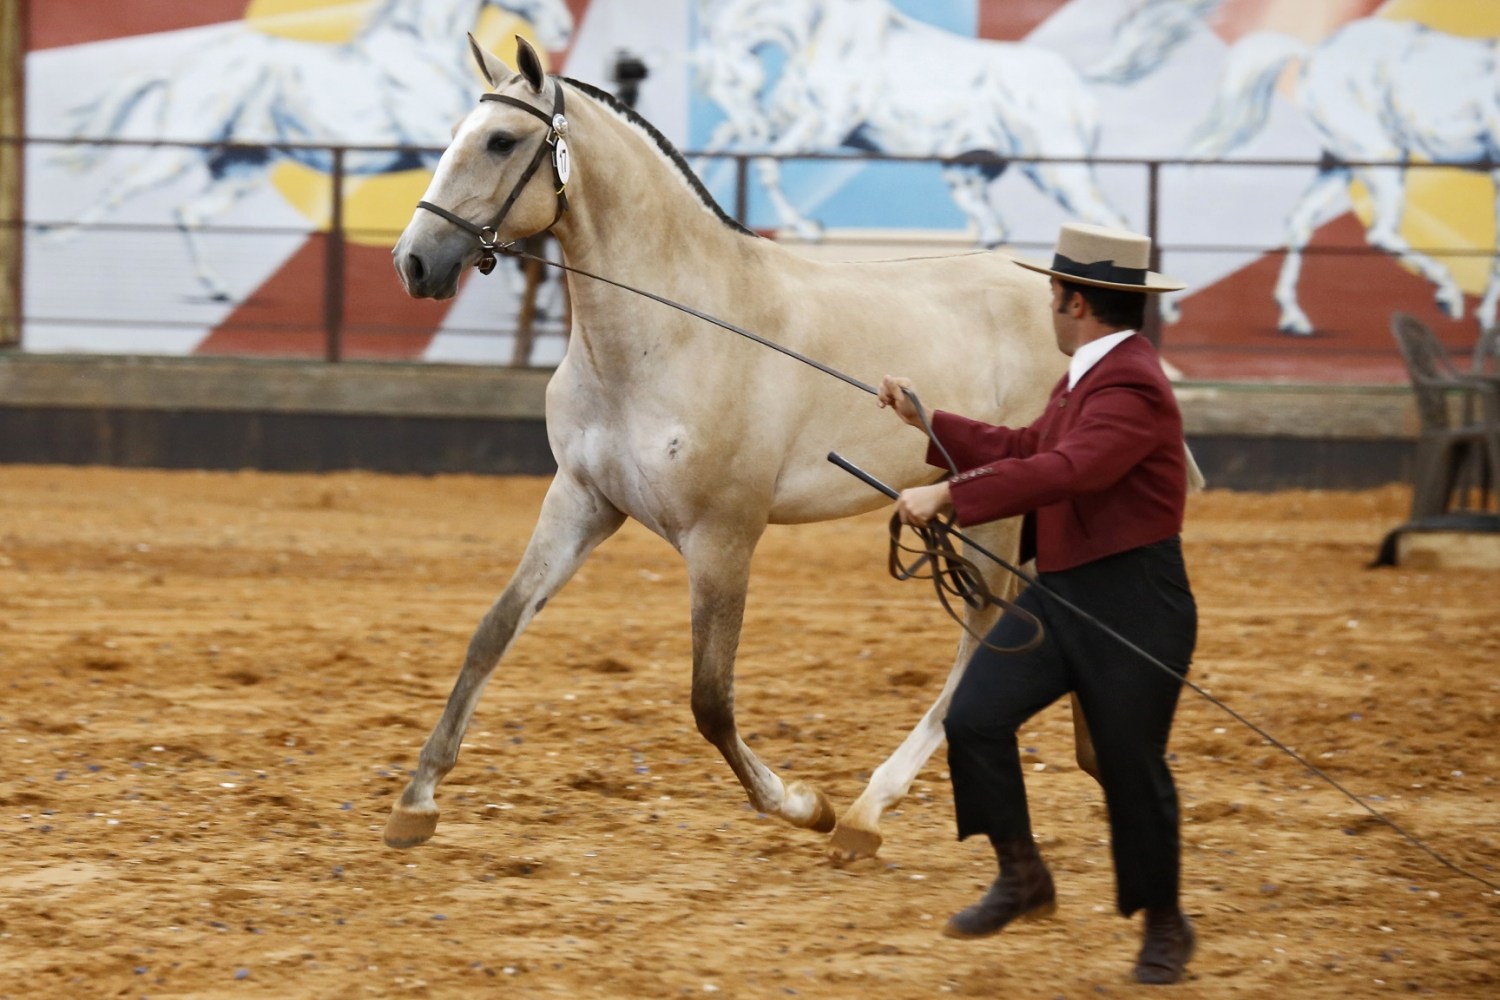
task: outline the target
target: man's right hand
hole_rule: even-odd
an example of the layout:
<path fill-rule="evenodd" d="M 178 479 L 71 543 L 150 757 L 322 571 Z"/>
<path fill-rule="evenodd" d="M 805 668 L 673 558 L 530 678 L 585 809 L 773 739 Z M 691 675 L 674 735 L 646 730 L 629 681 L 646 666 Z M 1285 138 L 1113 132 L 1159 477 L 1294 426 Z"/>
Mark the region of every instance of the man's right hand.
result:
<path fill-rule="evenodd" d="M 915 406 L 905 392 L 913 389 L 913 384 L 909 378 L 886 375 L 882 380 L 878 396 L 878 403 L 882 408 L 887 407 L 894 409 L 896 413 L 905 423 L 920 429 L 922 425 Z"/>

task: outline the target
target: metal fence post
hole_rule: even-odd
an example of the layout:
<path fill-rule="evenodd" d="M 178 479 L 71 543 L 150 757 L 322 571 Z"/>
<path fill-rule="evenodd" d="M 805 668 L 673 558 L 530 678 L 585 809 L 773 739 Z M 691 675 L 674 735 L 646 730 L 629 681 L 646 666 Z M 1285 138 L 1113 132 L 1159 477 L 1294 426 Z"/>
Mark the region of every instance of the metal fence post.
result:
<path fill-rule="evenodd" d="M 331 172 L 332 194 L 330 218 L 325 241 L 325 286 L 324 303 L 325 359 L 329 362 L 339 362 L 343 355 L 342 331 L 344 296 L 344 219 L 343 215 L 344 147 L 333 147 L 332 151 L 332 168 Z"/>
<path fill-rule="evenodd" d="M 1149 270 L 1160 273 L 1161 268 L 1161 252 L 1159 234 L 1159 205 L 1160 161 L 1152 160 L 1147 163 L 1147 208 L 1146 229 L 1151 241 Z M 1154 346 L 1161 346 L 1162 334 L 1160 295 L 1148 295 L 1142 332 Z"/>
<path fill-rule="evenodd" d="M 748 227 L 748 175 L 749 161 L 743 153 L 736 155 L 735 164 L 736 189 L 735 194 L 735 219 L 743 226 Z"/>

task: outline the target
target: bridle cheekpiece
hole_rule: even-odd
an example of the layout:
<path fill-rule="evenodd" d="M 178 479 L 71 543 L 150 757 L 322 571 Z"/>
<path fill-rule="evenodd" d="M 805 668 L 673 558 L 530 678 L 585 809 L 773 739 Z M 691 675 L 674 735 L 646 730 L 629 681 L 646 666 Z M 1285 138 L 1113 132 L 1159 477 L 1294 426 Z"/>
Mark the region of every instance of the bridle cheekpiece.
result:
<path fill-rule="evenodd" d="M 571 174 L 571 156 L 566 138 L 571 128 L 564 112 L 564 97 L 561 82 L 554 79 L 555 97 L 553 112 L 549 114 L 515 97 L 493 93 L 481 94 L 481 100 L 508 104 L 521 109 L 545 122 L 549 129 L 530 162 L 491 223 L 478 225 L 428 201 L 418 201 L 418 208 L 433 212 L 478 239 L 481 253 L 475 265 L 481 273 L 488 274 L 495 268 L 496 252 L 511 244 L 498 243 L 498 231 L 511 209 L 539 167 L 543 157 L 550 150 L 557 202 L 553 219 L 542 231 L 551 230 L 568 208 L 565 189 Z"/>

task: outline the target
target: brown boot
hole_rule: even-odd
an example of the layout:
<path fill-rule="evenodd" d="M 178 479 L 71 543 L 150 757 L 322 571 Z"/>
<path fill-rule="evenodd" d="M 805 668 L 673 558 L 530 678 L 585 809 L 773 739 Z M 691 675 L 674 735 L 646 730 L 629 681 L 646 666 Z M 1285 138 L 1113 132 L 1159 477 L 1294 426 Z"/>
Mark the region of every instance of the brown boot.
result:
<path fill-rule="evenodd" d="M 980 901 L 953 915 L 944 927 L 945 936 L 956 938 L 974 938 L 994 935 L 1014 920 L 1039 918 L 1051 915 L 1056 909 L 1054 884 L 1048 870 L 1031 838 L 997 842 L 995 846 L 1000 865 L 1000 874 Z"/>
<path fill-rule="evenodd" d="M 1133 974 L 1135 981 L 1145 984 L 1171 984 L 1179 981 L 1195 949 L 1195 938 L 1190 921 L 1177 907 L 1147 908 L 1145 915 L 1143 943 Z"/>

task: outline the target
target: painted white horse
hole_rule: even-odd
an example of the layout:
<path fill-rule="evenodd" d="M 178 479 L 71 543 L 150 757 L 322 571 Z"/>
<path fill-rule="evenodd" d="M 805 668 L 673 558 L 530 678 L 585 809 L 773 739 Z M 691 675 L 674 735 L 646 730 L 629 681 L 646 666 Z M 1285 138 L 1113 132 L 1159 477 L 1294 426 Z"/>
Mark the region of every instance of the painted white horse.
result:
<path fill-rule="evenodd" d="M 1121 85 L 1131 85 L 1154 73 L 1185 42 L 1202 28 L 1202 21 L 1217 9 L 1224 0 L 1144 0 L 1112 27 L 1113 44 L 1106 54 L 1083 71 L 1084 80 L 1091 83 Z"/>
<path fill-rule="evenodd" d="M 799 782 L 786 783 L 742 741 L 735 724 L 734 671 L 752 555 L 767 524 L 813 522 L 879 508 L 885 499 L 824 460 L 835 449 L 897 487 L 933 481 L 919 433 L 894 426 L 874 400 L 809 367 L 657 303 L 591 279 L 569 276 L 573 324 L 567 353 L 547 388 L 546 427 L 558 468 L 515 576 L 475 631 L 453 692 L 385 829 L 386 843 L 405 848 L 429 840 L 437 827 L 436 787 L 456 763 L 461 742 L 486 682 L 513 641 L 590 554 L 630 516 L 670 542 L 685 558 L 690 581 L 693 654 L 691 705 L 698 729 L 726 758 L 757 810 L 818 831 L 834 829 L 836 816 L 824 794 Z M 573 164 L 566 211 L 553 228 L 568 263 L 691 305 L 871 382 L 887 371 L 911 372 L 932 405 L 1012 423 L 1033 418 L 1065 364 L 1052 332 L 1046 282 L 996 253 L 864 263 L 818 263 L 742 230 L 717 207 L 677 151 L 651 126 L 597 88 L 545 76 L 533 50 L 520 47 L 520 74 L 475 49 L 498 93 L 521 100 L 548 119 L 561 91 Z M 494 219 L 549 130 L 530 113 L 488 100 L 462 120 L 424 198 L 476 225 L 496 224 L 501 242 L 524 237 L 552 224 L 558 203 L 545 166 L 524 187 L 507 219 Z M 973 643 L 965 638 L 938 700 L 836 824 L 834 850 L 848 856 L 872 855 L 880 844 L 879 816 L 902 797 L 943 736 L 942 718 Z M 460 271 L 479 257 L 476 239 L 444 217 L 419 209 L 394 250 L 395 265 L 409 295 L 441 298 L 454 295 Z M 976 540 L 998 553 L 1015 555 L 1017 524 L 1007 522 L 976 528 Z M 969 622 L 981 634 L 994 620 L 987 611 Z M 920 87 L 914 70 L 901 75 Z"/>
<path fill-rule="evenodd" d="M 852 148 L 895 154 L 942 157 L 985 154 L 1001 157 L 1088 157 L 1096 151 L 1098 133 L 1097 102 L 1084 83 L 1132 83 L 1158 68 L 1217 0 L 1148 0 L 1117 25 L 1115 45 L 1093 68 L 1081 75 L 1062 56 L 1038 45 L 977 39 L 949 32 L 904 15 L 884 0 L 728 0 L 701 5 L 702 42 L 692 55 L 698 83 L 727 116 L 704 145 L 705 154 L 733 149 L 784 154 Z M 1126 225 L 1101 192 L 1091 165 L 1020 163 L 1031 182 L 1071 214 L 1102 225 Z M 1000 245 L 1007 234 L 994 186 L 1007 164 L 958 163 L 942 169 L 952 196 L 985 246 Z M 756 160 L 757 173 L 779 217 L 805 238 L 818 239 L 822 226 L 802 213 L 782 191 L 778 160 Z M 762 54 L 778 47 L 786 56 L 778 77 L 769 85 Z M 929 73 L 914 81 L 908 67 L 926 67 Z"/>
<path fill-rule="evenodd" d="M 1275 289 L 1281 331 L 1295 335 L 1310 335 L 1314 326 L 1297 299 L 1297 287 L 1304 249 L 1319 224 L 1345 204 L 1350 179 L 1361 180 L 1371 196 L 1372 215 L 1366 236 L 1369 243 L 1410 265 L 1436 286 L 1436 302 L 1454 319 L 1463 315 L 1463 292 L 1446 266 L 1413 248 L 1399 232 L 1405 197 L 1405 170 L 1401 167 L 1352 166 L 1346 161 L 1417 160 L 1493 164 L 1500 159 L 1500 68 L 1494 39 L 1456 37 L 1411 22 L 1369 18 L 1349 23 L 1313 50 L 1294 38 L 1267 32 L 1247 35 L 1232 48 L 1215 105 L 1190 138 L 1189 156 L 1220 158 L 1254 139 L 1268 119 L 1277 81 L 1291 61 L 1302 60 L 1294 102 L 1319 134 L 1326 161 L 1287 217 L 1287 252 Z M 1495 259 L 1478 312 L 1481 329 L 1493 324 L 1500 295 L 1500 258 Z M 1500 195 L 1500 171 L 1491 166 L 1491 176 Z M 1495 209 L 1500 226 L 1500 199 Z"/>
<path fill-rule="evenodd" d="M 242 23 L 231 26 L 178 63 L 115 86 L 74 111 L 71 134 L 84 138 L 116 138 L 140 115 L 151 114 L 151 137 L 195 142 L 381 144 L 440 149 L 448 139 L 448 124 L 466 114 L 480 83 L 464 70 L 461 40 L 486 5 L 512 12 L 531 24 L 545 48 L 563 48 L 572 34 L 572 18 L 564 0 L 380 0 L 350 42 L 334 45 L 269 35 Z M 289 159 L 326 173 L 332 167 L 328 149 L 234 149 L 159 147 L 120 173 L 98 198 L 57 235 L 74 235 L 131 199 L 173 181 L 196 168 L 206 174 L 204 186 L 174 210 L 199 281 L 213 299 L 230 300 L 229 290 L 202 254 L 197 231 L 263 184 L 276 163 Z M 438 154 L 391 150 L 348 153 L 344 170 L 351 177 L 434 165 Z M 59 157 L 60 164 L 79 170 L 92 169 L 115 147 L 80 145 Z"/>

